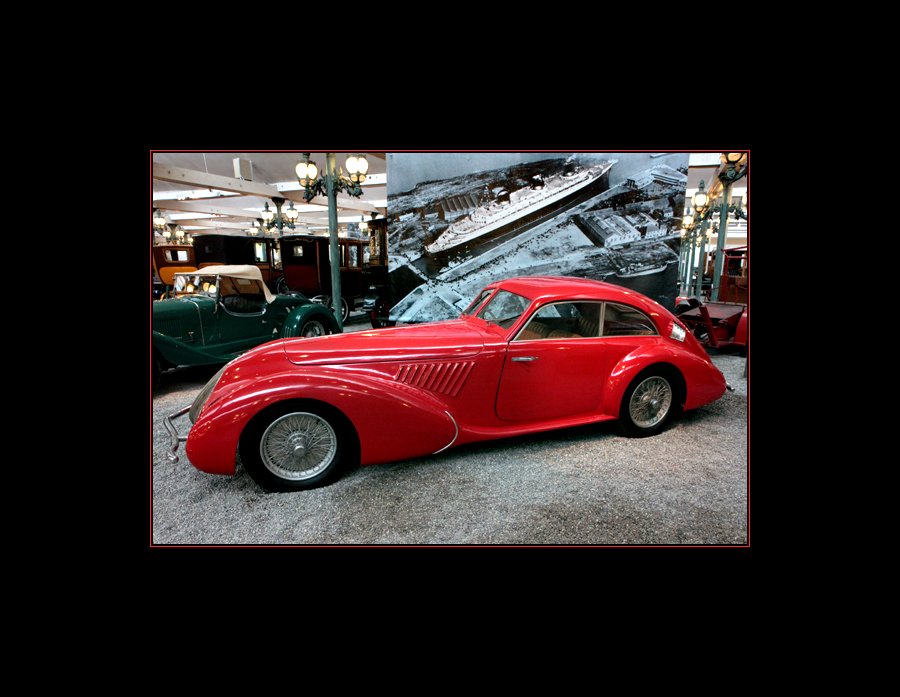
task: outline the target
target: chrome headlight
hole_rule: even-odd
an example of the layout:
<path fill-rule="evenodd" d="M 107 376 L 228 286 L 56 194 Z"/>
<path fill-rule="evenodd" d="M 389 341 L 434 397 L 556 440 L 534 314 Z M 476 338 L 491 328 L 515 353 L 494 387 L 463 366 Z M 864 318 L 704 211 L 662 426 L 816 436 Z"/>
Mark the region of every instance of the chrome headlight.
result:
<path fill-rule="evenodd" d="M 192 424 L 195 423 L 203 407 L 228 365 L 226 363 L 208 382 L 194 400 L 189 411 L 189 418 Z"/>

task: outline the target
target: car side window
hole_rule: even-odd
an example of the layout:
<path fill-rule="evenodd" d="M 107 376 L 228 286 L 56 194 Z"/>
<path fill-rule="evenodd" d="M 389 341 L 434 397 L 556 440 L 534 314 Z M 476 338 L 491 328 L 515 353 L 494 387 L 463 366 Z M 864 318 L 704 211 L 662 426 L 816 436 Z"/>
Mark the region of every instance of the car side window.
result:
<path fill-rule="evenodd" d="M 606 303 L 603 319 L 603 329 L 602 336 L 606 337 L 619 336 L 648 336 L 657 334 L 654 324 L 645 314 L 633 308 L 613 303 Z"/>
<path fill-rule="evenodd" d="M 539 309 L 515 339 L 517 341 L 572 338 L 595 338 L 599 336 L 599 331 L 602 302 L 563 302 L 550 304 Z"/>

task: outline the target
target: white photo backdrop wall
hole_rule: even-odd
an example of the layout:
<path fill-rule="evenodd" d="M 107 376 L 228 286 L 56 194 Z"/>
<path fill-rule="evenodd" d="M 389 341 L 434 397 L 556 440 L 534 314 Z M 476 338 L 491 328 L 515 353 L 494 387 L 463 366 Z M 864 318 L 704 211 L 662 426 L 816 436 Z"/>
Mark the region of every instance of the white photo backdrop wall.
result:
<path fill-rule="evenodd" d="M 586 277 L 618 284 L 645 294 L 672 311 L 675 305 L 680 227 L 684 207 L 689 155 L 661 153 L 389 153 L 387 226 L 392 302 L 391 320 L 408 324 L 455 318 L 485 285 L 506 277 L 544 275 Z"/>

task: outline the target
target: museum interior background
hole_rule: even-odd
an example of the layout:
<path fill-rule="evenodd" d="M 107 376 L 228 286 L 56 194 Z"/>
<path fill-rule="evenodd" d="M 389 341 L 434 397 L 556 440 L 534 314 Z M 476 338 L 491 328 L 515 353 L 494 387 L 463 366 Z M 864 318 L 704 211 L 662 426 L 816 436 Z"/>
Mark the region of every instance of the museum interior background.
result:
<path fill-rule="evenodd" d="M 589 152 L 547 153 L 542 152 L 394 152 L 386 153 L 334 153 L 338 173 L 348 178 L 347 157 L 364 154 L 368 168 L 355 196 L 342 191 L 335 196 L 336 221 L 341 239 L 364 243 L 349 249 L 361 258 L 341 262 L 361 266 L 383 258 L 388 280 L 381 291 L 393 322 L 416 323 L 456 317 L 487 283 L 519 275 L 560 275 L 593 278 L 635 289 L 674 310 L 677 295 L 694 290 L 698 268 L 711 278 L 721 217 L 717 213 L 685 235 L 685 215 L 697 215 L 691 203 L 697 192 L 713 194 L 712 206 L 720 205 L 722 192 L 729 196 L 724 248 L 747 247 L 748 176 L 741 177 L 725 190 L 719 178 L 729 166 L 721 152 Z M 210 248 L 232 238 L 250 240 L 260 263 L 265 253 L 280 267 L 282 249 L 272 241 L 298 236 L 329 237 L 328 197 L 318 194 L 309 200 L 294 167 L 306 158 L 299 152 L 234 152 L 152 151 L 153 245 L 189 243 Z M 308 153 L 322 172 L 330 161 L 326 153 Z M 383 230 L 386 250 L 380 250 L 375 230 Z M 367 289 L 362 287 L 356 300 L 358 310 Z"/>

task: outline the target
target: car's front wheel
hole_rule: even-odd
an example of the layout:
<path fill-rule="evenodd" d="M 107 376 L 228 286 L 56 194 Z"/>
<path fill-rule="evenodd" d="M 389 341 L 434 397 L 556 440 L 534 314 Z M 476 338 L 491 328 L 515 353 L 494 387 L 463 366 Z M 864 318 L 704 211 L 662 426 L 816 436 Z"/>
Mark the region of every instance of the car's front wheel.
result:
<path fill-rule="evenodd" d="M 336 476 L 345 462 L 352 457 L 353 448 L 352 428 L 339 412 L 317 404 L 298 402 L 283 404 L 261 413 L 246 428 L 239 445 L 241 461 L 244 467 L 257 483 L 271 491 L 296 491 L 314 488 L 326 484 Z"/>
<path fill-rule="evenodd" d="M 678 383 L 671 371 L 660 368 L 649 368 L 638 375 L 630 384 L 623 397 L 620 409 L 619 422 L 622 431 L 629 437 L 641 437 L 654 435 L 660 432 L 669 420 L 675 416 L 680 409 L 679 400 L 676 390 Z"/>

